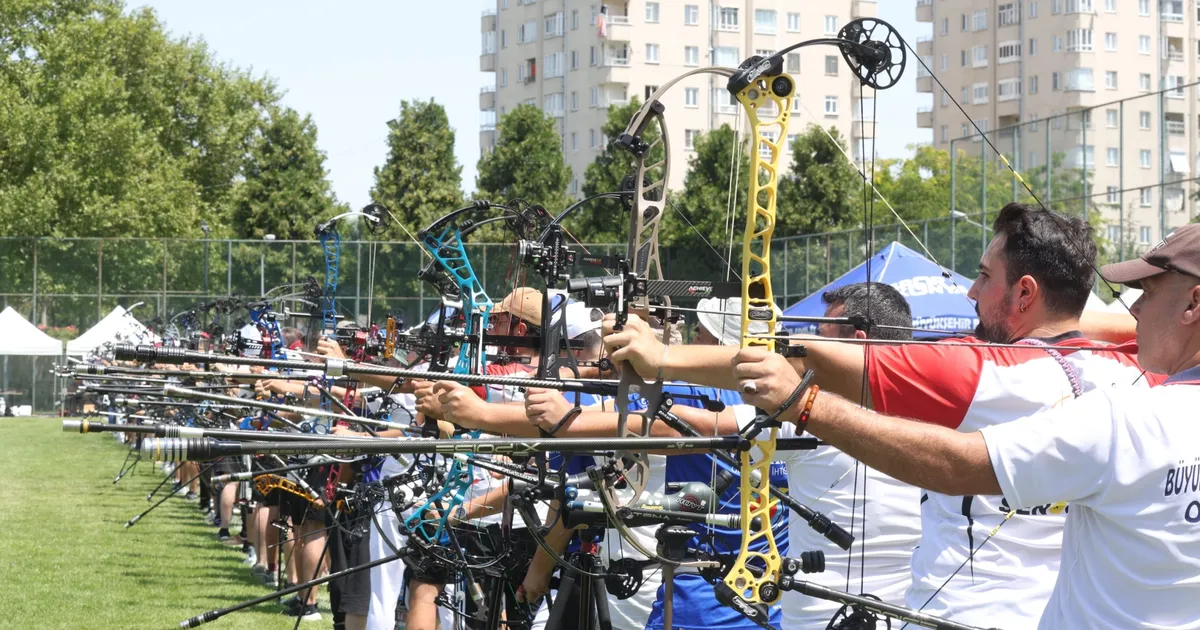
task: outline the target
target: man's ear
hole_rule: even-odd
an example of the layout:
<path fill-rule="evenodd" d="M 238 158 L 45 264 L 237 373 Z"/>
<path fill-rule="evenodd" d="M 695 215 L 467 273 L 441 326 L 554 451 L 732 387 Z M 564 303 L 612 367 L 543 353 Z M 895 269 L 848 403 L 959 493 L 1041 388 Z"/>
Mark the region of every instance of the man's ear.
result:
<path fill-rule="evenodd" d="M 1188 305 L 1183 315 L 1182 322 L 1187 325 L 1193 324 L 1200 321 L 1200 284 L 1193 286 L 1188 296 Z"/>
<path fill-rule="evenodd" d="M 1018 281 L 1018 287 L 1019 291 L 1018 300 L 1027 304 L 1029 304 L 1040 295 L 1040 287 L 1036 279 L 1029 275 L 1024 275 Z"/>

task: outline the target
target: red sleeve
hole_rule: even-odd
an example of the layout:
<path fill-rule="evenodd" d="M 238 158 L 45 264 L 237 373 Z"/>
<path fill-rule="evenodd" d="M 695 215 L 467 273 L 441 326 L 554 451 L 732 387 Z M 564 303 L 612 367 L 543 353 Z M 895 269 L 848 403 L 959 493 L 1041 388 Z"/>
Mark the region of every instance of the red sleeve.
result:
<path fill-rule="evenodd" d="M 976 393 L 984 358 L 979 349 L 962 347 L 955 343 L 945 342 L 937 344 L 922 344 L 868 347 L 867 364 L 872 402 L 877 411 L 890 415 L 911 418 L 956 429 L 962 422 Z"/>

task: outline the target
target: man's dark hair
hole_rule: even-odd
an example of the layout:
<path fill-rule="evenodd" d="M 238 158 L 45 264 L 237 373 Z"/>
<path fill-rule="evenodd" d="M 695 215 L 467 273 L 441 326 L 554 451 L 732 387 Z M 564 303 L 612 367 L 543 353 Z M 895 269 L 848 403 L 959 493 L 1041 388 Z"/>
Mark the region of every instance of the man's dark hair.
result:
<path fill-rule="evenodd" d="M 912 338 L 912 330 L 905 330 L 912 327 L 912 318 L 910 306 L 898 290 L 887 284 L 875 282 L 850 284 L 822 294 L 822 300 L 827 307 L 843 306 L 843 317 L 868 317 L 868 303 L 870 318 L 876 326 L 897 326 L 905 329 L 871 327 L 867 332 L 870 339 L 907 340 Z M 842 331 L 845 336 L 853 335 L 853 327 L 845 326 Z"/>
<path fill-rule="evenodd" d="M 1010 286 L 1025 274 L 1033 277 L 1041 286 L 1047 309 L 1055 314 L 1078 316 L 1083 312 L 1094 282 L 1094 265 L 1097 255 L 1097 249 L 1093 240 L 1091 226 L 1081 219 L 1063 215 L 1022 203 L 1010 203 L 1003 208 L 993 224 L 995 236 L 1005 235 L 1004 251 L 1006 260 L 1005 279 Z"/>

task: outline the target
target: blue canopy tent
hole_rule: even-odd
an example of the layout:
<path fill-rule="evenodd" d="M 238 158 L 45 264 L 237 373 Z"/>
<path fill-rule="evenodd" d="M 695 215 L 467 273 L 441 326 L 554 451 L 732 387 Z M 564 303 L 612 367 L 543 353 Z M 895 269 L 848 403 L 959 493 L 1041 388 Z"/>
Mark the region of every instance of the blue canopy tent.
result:
<path fill-rule="evenodd" d="M 944 278 L 942 268 L 927 259 L 919 253 L 893 241 L 874 255 L 870 262 L 871 281 L 885 283 L 895 287 L 907 300 L 911 308 L 914 327 L 934 330 L 971 332 L 979 322 L 971 301 L 964 298 L 973 281 L 951 271 L 950 278 Z M 783 315 L 818 317 L 825 315 L 822 293 L 847 285 L 867 281 L 867 264 L 864 262 L 826 286 L 786 309 Z M 783 322 L 784 328 L 793 333 L 816 334 L 816 324 L 797 322 Z M 935 333 L 916 333 L 916 337 L 939 336 Z"/>

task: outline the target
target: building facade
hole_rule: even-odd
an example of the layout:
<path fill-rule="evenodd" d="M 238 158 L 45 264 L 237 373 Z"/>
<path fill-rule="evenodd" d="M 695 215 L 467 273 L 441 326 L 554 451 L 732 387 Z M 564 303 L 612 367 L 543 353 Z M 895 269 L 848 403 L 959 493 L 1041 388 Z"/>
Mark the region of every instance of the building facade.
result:
<path fill-rule="evenodd" d="M 916 112 L 918 126 L 931 129 L 933 146 L 981 155 L 978 134 L 954 104 L 956 100 L 1007 156 L 1019 171 L 1042 167 L 1057 154 L 1063 158 L 1063 167 L 1077 169 L 1086 176 L 1088 207 L 1101 213 L 1108 223 L 1106 235 L 1111 242 L 1147 246 L 1196 215 L 1194 172 L 1200 164 L 1197 143 L 1199 89 L 1194 84 L 1200 52 L 1200 12 L 1191 0 L 916 0 L 917 20 L 932 24 L 932 35 L 917 39 L 917 52 L 946 90 L 942 89 L 922 67 L 917 72 L 917 90 L 932 95 L 932 103 Z"/>
<path fill-rule="evenodd" d="M 586 168 L 611 139 L 602 134 L 609 106 L 625 104 L 635 95 L 642 102 L 661 85 L 692 69 L 708 66 L 735 67 L 751 55 L 769 53 L 803 40 L 835 35 L 850 19 L 875 16 L 875 0 L 825 0 L 815 3 L 792 0 L 660 0 L 499 0 L 482 15 L 481 71 L 494 73 L 494 83 L 483 87 L 480 97 L 481 120 L 480 147 L 486 153 L 496 142 L 496 122 L 507 111 L 526 103 L 538 106 L 556 119 L 565 157 L 572 172 L 570 193 L 580 196 Z M 799 86 L 789 133 L 798 133 L 810 124 L 837 127 L 857 159 L 862 137 L 873 133 L 872 125 L 859 121 L 860 104 L 870 116 L 871 102 L 860 103 L 859 87 L 835 48 L 820 46 L 789 54 L 785 69 L 796 77 Z M 687 165 L 695 137 L 726 124 L 747 130 L 744 114 L 717 77 L 701 73 L 677 84 L 663 97 L 674 165 Z M 674 168 L 668 183 L 669 189 L 681 189 L 687 168 Z"/>

